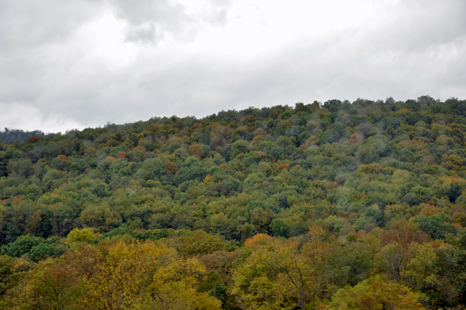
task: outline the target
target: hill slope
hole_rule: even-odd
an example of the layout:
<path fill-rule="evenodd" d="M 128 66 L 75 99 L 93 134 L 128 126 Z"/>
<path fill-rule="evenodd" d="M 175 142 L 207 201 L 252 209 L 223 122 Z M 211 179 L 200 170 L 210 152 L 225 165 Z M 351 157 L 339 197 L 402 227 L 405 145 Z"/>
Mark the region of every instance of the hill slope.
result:
<path fill-rule="evenodd" d="M 140 241 L 161 240 L 183 257 L 197 257 L 216 280 L 204 287 L 232 309 L 265 306 L 257 285 L 269 288 L 269 299 L 278 300 L 274 307 L 301 307 L 334 297 L 333 306 L 349 298 L 351 291 L 336 291 L 348 284 L 369 288 L 373 285 L 403 285 L 413 291 L 413 305 L 423 300 L 417 293 L 428 294 L 423 305 L 436 308 L 464 303 L 465 244 L 457 241 L 465 236 L 466 218 L 466 170 L 465 165 L 466 101 L 451 99 L 443 103 L 425 96 L 404 102 L 358 100 L 352 103 L 333 100 L 323 103 L 303 104 L 237 111 L 225 111 L 200 119 L 189 117 L 154 118 L 148 121 L 37 137 L 24 142 L 0 144 L 0 241 L 3 253 L 13 257 L 27 256 L 36 263 L 47 257 L 56 257 L 89 241 L 98 247 L 118 236 Z M 294 293 L 293 273 L 300 270 L 322 271 L 318 278 L 302 280 L 307 294 Z M 314 266 L 300 265 L 286 277 L 286 267 L 278 263 L 298 256 L 306 263 L 312 257 L 319 257 Z M 256 276 L 250 268 L 256 264 L 277 268 L 263 275 L 271 283 L 251 284 L 250 280 Z M 216 292 L 224 288 L 227 300 L 212 293 L 213 283 L 220 283 Z M 223 257 L 225 269 L 213 266 L 214 254 Z M 281 257 L 278 261 L 263 261 L 269 250 Z M 89 234 L 89 238 L 72 236 L 69 232 Z M 376 274 L 384 275 L 384 279 L 370 277 Z M 395 256 L 402 260 L 393 266 Z"/>

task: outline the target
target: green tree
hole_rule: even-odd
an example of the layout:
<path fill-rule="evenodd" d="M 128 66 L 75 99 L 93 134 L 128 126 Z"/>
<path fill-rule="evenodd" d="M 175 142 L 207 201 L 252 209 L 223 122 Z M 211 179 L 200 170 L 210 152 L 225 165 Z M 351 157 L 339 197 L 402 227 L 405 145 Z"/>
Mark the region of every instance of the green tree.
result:
<path fill-rule="evenodd" d="M 22 236 L 18 237 L 15 241 L 9 244 L 8 245 L 6 249 L 6 254 L 13 257 L 19 257 L 30 252 L 32 248 L 38 245 L 43 242 L 42 238 L 29 235 L 25 235 L 27 236 Z"/>
<path fill-rule="evenodd" d="M 447 194 L 447 196 L 451 203 L 452 202 L 456 202 L 457 198 L 462 195 L 462 190 L 461 186 L 457 183 L 451 183 L 446 192 Z"/>
<path fill-rule="evenodd" d="M 290 229 L 283 219 L 279 218 L 272 220 L 271 224 L 270 225 L 270 230 L 274 236 L 283 237 L 287 238 L 289 235 L 289 231 Z"/>
<path fill-rule="evenodd" d="M 431 237 L 434 239 L 446 239 L 446 233 L 456 233 L 456 229 L 453 225 L 449 224 L 450 220 L 446 214 L 442 213 L 441 214 L 435 215 L 428 217 L 421 216 L 416 218 L 414 221 L 419 224 L 419 228 L 427 233 Z"/>
<path fill-rule="evenodd" d="M 247 141 L 243 140 L 241 140 L 234 142 L 231 146 L 230 155 L 231 159 L 233 159 L 239 154 L 244 153 L 244 154 L 248 153 L 249 149 L 249 144 Z"/>

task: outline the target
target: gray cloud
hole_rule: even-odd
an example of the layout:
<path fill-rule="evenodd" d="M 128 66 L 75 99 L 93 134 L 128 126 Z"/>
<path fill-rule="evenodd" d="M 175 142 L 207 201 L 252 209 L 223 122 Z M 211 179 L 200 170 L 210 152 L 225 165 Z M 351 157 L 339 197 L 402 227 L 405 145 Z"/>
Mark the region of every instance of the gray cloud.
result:
<path fill-rule="evenodd" d="M 379 47 L 404 51 L 422 51 L 429 47 L 441 45 L 465 37 L 466 21 L 464 17 L 466 10 L 466 2 L 458 0 L 443 1 L 431 0 L 421 1 L 409 0 L 403 2 L 401 5 L 394 8 L 393 15 L 389 22 L 374 29 L 371 35 L 373 44 Z"/>
<path fill-rule="evenodd" d="M 192 15 L 187 13 L 184 6 L 178 3 L 172 3 L 168 0 L 146 1 L 148 0 L 110 0 L 116 16 L 128 22 L 128 27 L 126 37 L 128 41 L 143 43 L 156 43 L 167 35 L 171 35 L 179 38 L 188 39 L 193 37 L 200 26 L 221 24 L 226 21 L 226 13 L 231 0 L 210 0 L 205 3 L 201 12 Z"/>
<path fill-rule="evenodd" d="M 74 30 L 84 22 L 95 17 L 101 7 L 95 3 L 90 1 L 71 1 L 49 0 L 38 1 L 30 0 L 22 1 L 4 1 L 0 2 L 0 50 L 5 51 L 23 51 L 31 52 L 32 49 L 49 44 L 59 44 L 64 42 Z"/>
<path fill-rule="evenodd" d="M 353 100 L 359 97 L 371 99 L 384 99 L 389 96 L 402 100 L 427 94 L 444 100 L 452 96 L 466 99 L 466 58 L 466 20 L 462 17 L 466 11 L 466 2 L 457 0 L 402 1 L 389 6 L 380 6 L 383 20 L 338 31 L 331 30 L 320 36 L 292 35 L 275 48 L 248 56 L 238 52 L 226 53 L 211 47 L 193 47 L 198 35 L 211 29 L 221 30 L 231 22 L 228 12 L 235 1 L 205 1 L 202 10 L 191 14 L 184 5 L 165 0 L 149 1 L 136 0 L 74 1 L 45 0 L 41 1 L 0 2 L 0 110 L 4 111 L 0 120 L 0 128 L 8 127 L 49 130 L 64 130 L 78 127 L 103 125 L 108 121 L 118 123 L 131 122 L 156 116 L 185 115 L 203 116 L 225 109 L 268 106 L 337 98 Z M 120 51 L 100 51 L 99 47 L 106 34 L 97 34 L 93 38 L 92 23 L 110 15 L 122 22 L 123 42 L 115 48 L 129 48 L 128 58 Z"/>

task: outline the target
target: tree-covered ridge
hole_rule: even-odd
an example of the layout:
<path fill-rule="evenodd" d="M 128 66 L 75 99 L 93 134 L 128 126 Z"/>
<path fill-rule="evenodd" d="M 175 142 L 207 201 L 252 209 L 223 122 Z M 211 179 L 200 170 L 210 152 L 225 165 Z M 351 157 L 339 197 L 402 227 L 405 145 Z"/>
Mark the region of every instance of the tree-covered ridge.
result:
<path fill-rule="evenodd" d="M 374 308 L 378 305 L 403 309 L 452 308 L 465 303 L 466 225 L 466 180 L 465 155 L 466 101 L 451 99 L 441 102 L 426 96 L 404 102 L 357 100 L 353 103 L 334 100 L 328 102 L 222 112 L 201 119 L 170 117 L 129 124 L 31 137 L 24 142 L 0 143 L 0 212 L 1 272 L 4 276 L 0 288 L 3 302 L 10 307 L 52 308 L 63 302 L 69 308 L 127 309 L 155 307 L 163 301 L 175 310 L 179 301 L 185 308 L 214 309 L 219 306 L 229 309 L 261 309 Z M 119 281 L 133 281 L 135 286 L 125 293 L 116 289 L 103 306 L 98 287 L 116 280 L 125 268 L 136 268 L 144 277 Z M 60 300 L 41 298 L 40 288 L 58 277 L 55 273 L 69 275 L 69 293 Z M 148 289 L 157 283 L 156 272 L 161 278 L 177 269 L 190 270 L 196 275 L 189 284 L 171 277 L 166 292 Z M 92 272 L 81 265 L 81 255 L 89 255 L 104 264 Z M 118 259 L 133 252 L 141 254 L 128 266 Z M 187 295 L 169 296 L 167 291 L 185 286 Z M 29 295 L 23 301 L 19 296 L 25 286 Z M 167 256 L 164 265 L 149 263 Z M 393 295 L 378 296 L 381 289 Z M 108 275 L 103 279 L 93 278 L 102 273 Z"/>
<path fill-rule="evenodd" d="M 28 138 L 32 136 L 38 136 L 42 137 L 46 135 L 41 131 L 37 130 L 33 131 L 25 131 L 18 129 L 11 129 L 5 128 L 4 131 L 0 131 L 0 140 L 4 142 L 4 143 L 8 143 L 18 141 L 24 141 Z"/>

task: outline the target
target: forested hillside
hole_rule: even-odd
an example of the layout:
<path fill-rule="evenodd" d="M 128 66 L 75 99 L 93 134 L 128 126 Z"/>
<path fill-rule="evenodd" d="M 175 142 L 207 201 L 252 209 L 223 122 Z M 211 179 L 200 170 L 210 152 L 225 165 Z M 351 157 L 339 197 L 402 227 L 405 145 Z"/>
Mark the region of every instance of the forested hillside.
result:
<path fill-rule="evenodd" d="M 452 99 L 442 102 L 426 96 L 404 102 L 357 100 L 353 102 L 334 100 L 328 102 L 222 112 L 200 119 L 189 117 L 152 118 L 148 121 L 42 136 L 31 136 L 23 142 L 0 143 L 0 308 L 19 309 L 378 309 L 465 309 L 466 291 L 466 101 Z"/>

